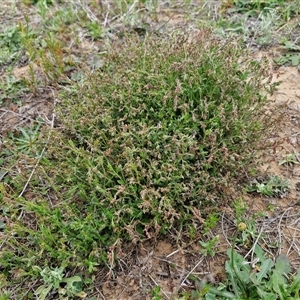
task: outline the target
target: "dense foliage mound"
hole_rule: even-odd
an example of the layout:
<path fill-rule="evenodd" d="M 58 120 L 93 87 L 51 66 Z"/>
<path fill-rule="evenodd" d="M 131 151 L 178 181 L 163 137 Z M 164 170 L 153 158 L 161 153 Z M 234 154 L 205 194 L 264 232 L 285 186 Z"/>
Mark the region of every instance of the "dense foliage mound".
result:
<path fill-rule="evenodd" d="M 34 199 L 25 197 L 19 198 L 34 221 L 34 228 L 23 229 L 18 235 L 30 237 L 31 250 L 25 255 L 34 260 L 43 259 L 45 265 L 87 267 L 90 272 L 101 261 L 113 266 L 114 257 L 125 240 L 136 242 L 145 237 L 151 237 L 175 227 L 192 237 L 196 234 L 206 213 L 221 206 L 226 196 L 226 189 L 234 184 L 249 168 L 253 154 L 263 128 L 265 116 L 263 109 L 266 99 L 262 92 L 263 68 L 258 62 L 252 62 L 239 44 L 232 41 L 221 42 L 215 39 L 207 31 L 188 39 L 180 35 L 165 40 L 156 36 L 136 37 L 126 37 L 112 44 L 110 49 L 102 56 L 103 66 L 68 87 L 62 97 L 57 117 L 59 125 L 52 133 L 35 180 L 31 185 L 35 192 Z M 7 252 L 6 261 L 11 261 Z M 43 199 L 46 192 L 48 198 Z M 12 253 L 12 261 L 16 256 Z"/>
<path fill-rule="evenodd" d="M 87 245 L 109 246 L 116 245 L 123 237 L 137 241 L 143 233 L 150 237 L 175 225 L 188 225 L 191 231 L 197 225 L 197 217 L 208 208 L 222 204 L 224 189 L 246 170 L 261 132 L 262 108 L 266 98 L 261 94 L 262 70 L 257 62 L 248 63 L 241 46 L 233 42 L 219 42 L 205 32 L 188 40 L 181 35 L 165 41 L 156 37 L 146 37 L 143 41 L 136 37 L 126 38 L 112 47 L 103 58 L 103 67 L 78 84 L 76 91 L 65 94 L 59 118 L 63 125 L 63 132 L 56 135 L 50 158 L 56 160 L 55 180 L 57 186 L 65 186 L 63 202 L 73 213 L 65 213 L 65 223 L 68 228 L 68 240 L 74 240 L 74 245 L 81 241 L 86 249 Z"/>

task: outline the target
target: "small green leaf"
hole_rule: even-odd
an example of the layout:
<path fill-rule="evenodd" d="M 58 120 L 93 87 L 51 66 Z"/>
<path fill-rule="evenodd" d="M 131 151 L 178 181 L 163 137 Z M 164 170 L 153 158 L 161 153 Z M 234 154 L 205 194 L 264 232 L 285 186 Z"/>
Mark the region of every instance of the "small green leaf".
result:
<path fill-rule="evenodd" d="M 279 65 L 283 65 L 289 62 L 289 58 L 286 56 L 279 56 L 281 57 L 274 58 L 275 63 Z"/>
<path fill-rule="evenodd" d="M 287 256 L 282 254 L 278 256 L 276 260 L 275 267 L 276 271 L 277 271 L 282 274 L 284 273 L 287 274 L 290 272 L 291 272 L 291 268 L 289 260 Z"/>
<path fill-rule="evenodd" d="M 1 219 L 0 222 L 0 230 L 5 228 L 6 226 L 5 221 L 4 223 Z"/>
<path fill-rule="evenodd" d="M 290 58 L 292 66 L 297 66 L 300 62 L 300 56 L 298 55 L 292 55 L 294 56 L 290 56 L 292 57 Z"/>
<path fill-rule="evenodd" d="M 241 295 L 246 293 L 245 292 L 247 287 L 247 285 L 250 281 L 250 266 L 247 264 L 245 264 L 245 258 L 231 249 L 228 249 L 227 254 L 230 259 L 229 261 L 226 261 L 225 266 L 226 272 L 229 276 L 230 284 L 231 282 L 232 286 L 234 292 L 237 297 L 241 297 Z"/>
<path fill-rule="evenodd" d="M 220 290 L 214 287 L 211 287 L 207 295 L 206 299 L 216 299 L 215 295 L 216 296 L 221 296 L 226 298 L 227 299 L 237 299 L 235 294 L 232 293 L 225 290 L 224 292 L 224 290 Z M 212 295 L 210 294 L 213 294 L 213 297 L 211 297 Z"/>
<path fill-rule="evenodd" d="M 265 254 L 265 253 L 261 247 L 260 246 L 256 244 L 254 250 L 255 256 L 258 260 L 259 259 L 260 262 L 262 262 L 266 259 Z"/>
<path fill-rule="evenodd" d="M 300 289 L 300 269 L 298 269 L 297 274 L 293 279 L 293 281 L 289 289 L 288 290 L 288 295 L 290 295 L 292 293 L 296 294 L 294 295 L 299 295 Z"/>
<path fill-rule="evenodd" d="M 82 279 L 78 276 L 73 276 L 73 277 L 61 279 L 63 280 L 61 281 L 69 284 L 73 284 L 75 282 L 80 282 Z"/>
<path fill-rule="evenodd" d="M 289 50 L 298 51 L 300 50 L 300 47 L 299 46 L 294 44 L 294 43 L 290 41 L 286 41 L 284 44 L 285 48 Z"/>
<path fill-rule="evenodd" d="M 257 279 L 259 283 L 261 283 L 263 279 L 268 277 L 269 273 L 270 273 L 273 266 L 274 266 L 274 262 L 270 259 L 266 259 L 261 265 L 260 267 L 261 271 L 256 274 L 256 279 Z"/>
<path fill-rule="evenodd" d="M 88 295 L 83 291 L 76 293 L 75 295 L 80 298 L 82 298 L 82 299 L 86 297 Z"/>
<path fill-rule="evenodd" d="M 79 81 L 83 79 L 84 77 L 83 73 L 81 72 L 73 72 L 71 75 L 71 79 L 74 81 Z"/>
<path fill-rule="evenodd" d="M 260 297 L 255 299 L 271 300 L 276 300 L 278 298 L 276 294 L 267 292 L 263 290 L 261 289 L 263 288 L 257 287 L 257 292 Z"/>
<path fill-rule="evenodd" d="M 47 296 L 51 290 L 53 286 L 52 284 L 47 285 L 49 286 L 43 285 L 42 285 L 35 291 L 35 295 L 39 296 L 38 297 L 37 300 L 45 300 Z"/>
<path fill-rule="evenodd" d="M 283 299 L 284 296 L 282 292 L 282 287 L 285 285 L 286 281 L 285 277 L 280 273 L 278 271 L 274 270 L 272 275 L 270 279 L 272 289 L 279 295 L 280 299 Z"/>

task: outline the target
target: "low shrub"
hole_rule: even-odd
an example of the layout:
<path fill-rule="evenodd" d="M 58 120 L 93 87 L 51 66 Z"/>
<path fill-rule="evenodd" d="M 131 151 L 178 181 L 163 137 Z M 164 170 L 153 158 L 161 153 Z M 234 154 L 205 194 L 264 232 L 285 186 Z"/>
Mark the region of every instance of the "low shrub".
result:
<path fill-rule="evenodd" d="M 37 177 L 29 187 L 41 191 L 40 184 L 44 187 L 42 192 L 29 201 L 24 196 L 21 200 L 22 204 L 35 220 L 34 229 L 28 229 L 23 235 L 30 235 L 30 246 L 37 254 L 34 259 L 43 259 L 45 265 L 85 267 L 90 273 L 98 263 L 104 262 L 112 268 L 115 256 L 119 253 L 123 241 L 130 240 L 134 242 L 164 233 L 175 226 L 191 238 L 196 234 L 205 214 L 223 206 L 228 194 L 227 189 L 236 183 L 250 167 L 255 148 L 264 129 L 265 118 L 264 109 L 266 98 L 262 90 L 262 82 L 265 77 L 263 64 L 251 61 L 239 43 L 232 41 L 218 41 L 209 32 L 203 31 L 198 35 L 188 38 L 182 35 L 162 39 L 156 36 L 147 36 L 143 39 L 136 36 L 125 36 L 117 42 L 113 42 L 110 49 L 103 55 L 103 68 L 84 76 L 76 83 L 68 87 L 62 96 L 57 118 L 59 125 L 53 132 L 41 162 L 42 169 L 36 171 Z M 51 201 L 43 199 L 46 190 Z"/>

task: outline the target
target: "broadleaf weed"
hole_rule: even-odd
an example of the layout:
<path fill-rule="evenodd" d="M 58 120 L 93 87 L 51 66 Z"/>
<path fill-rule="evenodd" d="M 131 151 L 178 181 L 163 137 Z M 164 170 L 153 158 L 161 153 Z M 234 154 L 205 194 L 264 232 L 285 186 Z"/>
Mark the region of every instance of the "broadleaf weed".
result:
<path fill-rule="evenodd" d="M 254 250 L 255 258 L 254 262 L 247 262 L 242 255 L 231 249 L 227 253 L 229 259 L 226 263 L 225 267 L 228 278 L 227 284 L 220 284 L 220 288 L 210 287 L 210 289 L 205 296 L 205 299 L 224 299 L 275 299 L 298 299 L 299 287 L 297 285 L 299 281 L 299 272 L 294 276 L 290 276 L 289 274 L 291 270 L 289 260 L 284 254 L 277 257 L 275 262 L 271 259 L 266 257 L 265 253 L 257 244 Z M 288 284 L 288 278 L 292 281 Z"/>

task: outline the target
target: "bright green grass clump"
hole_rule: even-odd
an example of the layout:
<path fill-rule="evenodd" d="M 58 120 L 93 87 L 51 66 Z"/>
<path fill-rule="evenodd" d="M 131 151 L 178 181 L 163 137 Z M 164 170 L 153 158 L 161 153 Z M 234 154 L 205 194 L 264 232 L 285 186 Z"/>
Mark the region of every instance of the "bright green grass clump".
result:
<path fill-rule="evenodd" d="M 83 267 L 92 273 L 95 266 L 104 262 L 113 267 L 114 258 L 126 240 L 137 242 L 143 238 L 155 236 L 175 226 L 193 238 L 199 227 L 199 212 L 204 218 L 206 213 L 223 205 L 225 197 L 224 190 L 235 183 L 244 173 L 250 165 L 253 152 L 261 134 L 264 121 L 263 106 L 266 100 L 262 93 L 263 69 L 259 63 L 249 61 L 240 44 L 215 40 L 207 31 L 188 40 L 181 35 L 167 39 L 147 36 L 143 41 L 138 37 L 124 37 L 120 42 L 115 42 L 103 57 L 103 67 L 90 75 L 64 93 L 57 116 L 60 126 L 53 131 L 39 169 L 35 173 L 29 187 L 35 195 L 27 199 L 25 194 L 18 202 L 34 221 L 34 226 L 20 220 L 15 230 L 22 240 L 22 248 L 16 253 L 6 253 L 6 271 L 21 266 L 25 269 L 32 265 L 66 267 Z M 16 239 L 11 239 L 11 243 L 18 243 Z"/>

